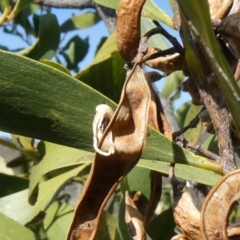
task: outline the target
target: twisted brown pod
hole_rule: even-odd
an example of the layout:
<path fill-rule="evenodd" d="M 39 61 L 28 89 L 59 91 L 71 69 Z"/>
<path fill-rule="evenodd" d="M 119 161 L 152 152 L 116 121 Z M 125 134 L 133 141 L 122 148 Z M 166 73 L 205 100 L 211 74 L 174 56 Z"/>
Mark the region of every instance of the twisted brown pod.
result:
<path fill-rule="evenodd" d="M 232 0 L 208 0 L 210 12 L 210 15 L 212 19 L 220 19 L 224 18 L 227 14 L 229 10 L 230 9 L 233 2 Z"/>
<path fill-rule="evenodd" d="M 240 169 L 231 172 L 224 176 L 220 180 L 211 190 L 207 196 L 204 202 L 201 212 L 201 224 L 200 226 L 203 239 L 210 240 L 218 240 L 222 239 L 226 240 L 229 239 L 227 229 L 228 225 L 228 221 L 234 202 L 240 199 L 240 188 L 239 190 L 240 182 Z M 230 235 L 231 230 L 229 230 Z"/>
<path fill-rule="evenodd" d="M 145 142 L 148 118 L 149 107 L 151 99 L 151 93 L 149 87 L 149 83 L 144 74 L 141 66 L 137 66 L 131 77 L 127 79 L 123 88 L 121 99 L 119 105 L 101 139 L 98 148 L 102 150 L 102 146 L 108 146 L 109 138 L 106 137 L 111 130 L 112 133 L 114 148 L 113 154 L 106 156 L 96 153 L 93 165 L 87 181 L 82 192 L 77 206 L 75 212 L 74 218 L 69 231 L 67 239 L 70 240 L 89 240 L 94 239 L 103 209 L 107 201 L 116 188 L 119 183 L 136 164 L 140 158 Z"/>
<path fill-rule="evenodd" d="M 153 59 L 145 62 L 143 63 L 152 68 L 157 69 L 165 73 L 165 74 L 169 74 L 175 71 L 180 70 L 187 70 L 187 66 L 184 55 L 182 55 L 176 52 L 177 53 L 175 53 L 171 55 L 158 57 L 154 59 Z M 149 48 L 147 54 L 150 55 L 155 54 L 162 51 L 162 50 L 155 48 Z"/>
<path fill-rule="evenodd" d="M 118 10 L 117 24 L 116 28 L 117 34 L 117 44 L 118 50 L 121 56 L 126 63 L 130 63 L 137 54 L 138 52 L 138 48 L 140 40 L 140 24 L 141 12 L 144 4 L 146 0 L 121 0 L 120 3 Z"/>

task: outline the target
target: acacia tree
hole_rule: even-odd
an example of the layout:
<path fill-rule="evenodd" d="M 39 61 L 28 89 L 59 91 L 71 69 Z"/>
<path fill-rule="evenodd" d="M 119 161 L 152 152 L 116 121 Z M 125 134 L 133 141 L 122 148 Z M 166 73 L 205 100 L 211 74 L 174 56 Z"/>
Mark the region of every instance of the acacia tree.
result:
<path fill-rule="evenodd" d="M 66 239 L 147 239 L 212 239 L 225 239 L 240 235 L 237 227 L 227 229 L 230 214 L 234 203 L 239 197 L 239 174 L 234 153 L 239 145 L 240 116 L 238 111 L 240 95 L 237 82 L 239 78 L 238 53 L 238 1 L 192 1 L 169 1 L 174 11 L 173 19 L 165 13 L 152 1 L 109 1 L 105 0 L 89 1 L 33 1 L 19 0 L 15 5 L 7 0 L 1 3 L 2 17 L 0 21 L 5 32 L 19 35 L 18 28 L 22 26 L 25 32 L 21 37 L 27 40 L 31 34 L 36 38 L 34 43 L 25 49 L 18 50 L 2 48 L 0 52 L 0 114 L 0 130 L 12 133 L 14 145 L 2 142 L 13 148 L 17 147 L 22 153 L 21 157 L 14 159 L 2 168 L 0 174 L 2 185 L 0 203 L 1 239 Z M 60 34 L 79 28 L 88 27 L 101 20 L 105 21 L 111 36 L 102 40 L 94 60 L 87 68 L 80 70 L 79 63 L 87 53 L 89 46 L 87 39 L 82 39 L 77 35 L 71 38 L 64 47 L 60 43 Z M 91 8 L 95 10 L 71 18 L 60 26 L 55 15 L 51 13 L 51 7 L 72 8 Z M 85 184 L 74 212 L 68 197 L 62 190 L 74 182 Z M 183 105 L 173 114 L 172 105 L 178 99 L 181 89 L 190 93 L 192 101 Z M 161 22 L 180 32 L 183 46 L 163 28 Z M 156 92 L 152 82 L 167 75 L 162 93 Z M 143 71 L 143 65 L 162 71 L 153 73 Z M 20 173 L 6 174 L 7 169 L 18 166 Z M 185 183 L 178 178 L 190 181 L 191 188 L 184 192 Z M 169 176 L 171 184 L 162 184 L 162 176 Z M 115 30 L 115 9 L 118 9 L 117 25 Z M 34 146 L 34 139 L 41 139 L 38 145 Z M 238 218 L 235 212 L 229 221 Z M 127 78 L 124 63 L 129 72 Z M 213 187 L 209 193 L 209 185 Z"/>

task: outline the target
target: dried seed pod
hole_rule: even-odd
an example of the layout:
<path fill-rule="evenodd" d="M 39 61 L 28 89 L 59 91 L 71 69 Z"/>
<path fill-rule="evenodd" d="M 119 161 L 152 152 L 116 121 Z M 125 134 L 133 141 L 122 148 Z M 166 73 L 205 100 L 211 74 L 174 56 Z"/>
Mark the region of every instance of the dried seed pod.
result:
<path fill-rule="evenodd" d="M 153 59 L 145 62 L 143 63 L 152 68 L 157 69 L 165 73 L 165 74 L 169 74 L 175 71 L 180 70 L 187 70 L 187 66 L 186 64 L 185 57 L 182 55 L 178 53 L 175 53 L 171 55 L 158 57 L 154 59 Z M 156 54 L 157 53 L 162 51 L 162 50 L 155 48 L 149 48 L 147 54 L 148 55 Z"/>
<path fill-rule="evenodd" d="M 105 145 L 105 141 L 110 142 L 107 138 L 109 132 L 112 131 L 114 152 L 108 156 L 96 152 L 94 161 L 89 175 L 80 197 L 68 235 L 67 240 L 73 240 L 86 239 L 90 240 L 95 239 L 97 230 L 103 209 L 111 195 L 115 190 L 119 183 L 137 163 L 141 156 L 145 144 L 147 129 L 149 107 L 153 97 L 149 86 L 150 82 L 145 77 L 142 67 L 137 64 L 132 73 L 126 81 L 123 87 L 121 98 L 119 104 L 101 138 L 98 147 L 101 151 L 105 150 L 101 148 Z"/>
<path fill-rule="evenodd" d="M 240 168 L 227 174 L 223 177 L 220 180 L 210 191 L 205 200 L 201 212 L 201 224 L 200 228 L 203 239 L 211 240 L 224 239 L 229 239 L 227 230 L 228 224 L 228 220 L 231 213 L 231 210 L 234 203 L 236 201 L 240 198 L 240 193 L 239 189 L 240 183 Z"/>
<path fill-rule="evenodd" d="M 202 101 L 197 87 L 195 83 L 193 78 L 191 77 L 190 77 L 182 83 L 182 91 L 189 92 L 190 96 L 191 94 L 192 100 L 192 104 L 198 106 L 202 105 Z"/>
<path fill-rule="evenodd" d="M 140 213 L 134 202 L 129 195 L 129 194 L 127 191 L 125 194 L 125 202 L 126 206 L 125 211 L 125 221 L 128 227 L 129 231 L 131 235 L 134 240 L 146 240 L 146 233 L 144 227 L 142 215 Z M 142 194 L 138 192 L 137 192 L 136 194 Z"/>
<path fill-rule="evenodd" d="M 232 0 L 208 0 L 210 12 L 210 15 L 212 19 L 223 19 L 227 14 L 232 4 Z"/>
<path fill-rule="evenodd" d="M 177 225 L 179 226 L 186 237 L 186 239 L 197 240 L 201 239 L 200 234 L 200 213 L 196 207 L 193 202 L 193 200 L 189 192 L 183 192 L 179 200 L 174 208 L 174 219 Z"/>
<path fill-rule="evenodd" d="M 171 238 L 171 240 L 189 240 L 189 238 L 183 234 L 179 234 Z"/>
<path fill-rule="evenodd" d="M 239 13 L 240 11 L 240 0 L 233 0 L 233 5 L 232 3 L 231 9 L 228 15 L 235 14 L 235 13 Z"/>
<path fill-rule="evenodd" d="M 240 77 L 240 62 L 239 64 L 240 58 L 240 49 L 239 45 L 240 35 L 240 13 L 236 13 L 231 15 L 230 15 L 225 18 L 222 20 L 217 28 L 217 29 L 227 46 L 238 62 L 235 72 L 234 76 L 237 81 Z"/>
<path fill-rule="evenodd" d="M 239 224 L 234 224 L 233 226 L 229 226 L 227 230 L 227 234 L 229 238 L 229 239 L 234 240 L 240 239 L 240 228 Z"/>
<path fill-rule="evenodd" d="M 140 40 L 140 24 L 141 12 L 144 4 L 146 0 L 121 0 L 120 3 L 118 10 L 117 25 L 116 24 L 117 40 L 117 47 L 120 54 L 123 59 L 126 63 L 130 63 L 133 59 L 136 56 Z"/>

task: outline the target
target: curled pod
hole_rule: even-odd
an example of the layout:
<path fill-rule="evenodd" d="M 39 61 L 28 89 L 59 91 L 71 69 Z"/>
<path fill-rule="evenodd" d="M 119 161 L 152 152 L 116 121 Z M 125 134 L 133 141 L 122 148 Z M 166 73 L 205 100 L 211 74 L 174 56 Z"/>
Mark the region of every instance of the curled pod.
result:
<path fill-rule="evenodd" d="M 116 38 L 117 46 L 118 50 L 121 56 L 126 63 L 130 63 L 133 60 L 137 53 L 141 35 L 140 34 L 140 26 L 141 12 L 144 4 L 146 0 L 121 0 L 120 3 L 118 10 L 117 23 L 116 27 L 117 35 L 117 40 Z"/>
<path fill-rule="evenodd" d="M 226 16 L 229 11 L 233 1 L 231 0 L 208 0 L 210 12 L 210 15 L 212 19 L 222 19 Z"/>
<path fill-rule="evenodd" d="M 200 236 L 200 213 L 196 207 L 193 202 L 193 200 L 189 192 L 185 191 L 181 195 L 179 200 L 174 199 L 175 203 L 174 204 L 174 219 L 177 225 L 179 226 L 186 237 L 186 239 L 197 240 L 201 239 Z"/>
<path fill-rule="evenodd" d="M 146 240 L 146 234 L 143 222 L 143 218 L 133 199 L 132 200 L 128 193 L 126 190 L 125 197 L 125 221 L 128 227 L 129 232 L 133 239 Z M 142 193 L 138 192 L 135 194 L 139 195 Z"/>
<path fill-rule="evenodd" d="M 236 59 L 238 63 L 235 71 L 234 78 L 237 80 L 239 80 L 240 76 L 240 62 L 239 64 L 240 56 L 240 49 L 239 45 L 240 35 L 240 13 L 236 13 L 228 16 L 222 20 L 217 28 L 218 31 L 229 49 Z"/>
<path fill-rule="evenodd" d="M 227 228 L 229 223 L 228 219 L 231 213 L 232 208 L 234 204 L 240 197 L 240 193 L 239 189 L 240 183 L 240 168 L 227 174 L 223 177 L 220 180 L 211 190 L 207 196 L 204 202 L 201 212 L 201 224 L 200 226 L 203 239 L 210 240 L 225 239 L 229 239 Z"/>
<path fill-rule="evenodd" d="M 150 67 L 156 69 L 157 69 L 165 73 L 165 74 L 169 74 L 175 71 L 180 70 L 187 70 L 187 66 L 186 64 L 185 57 L 182 55 L 178 53 L 175 53 L 170 55 L 158 57 L 154 59 L 149 60 L 143 63 Z M 150 55 L 155 54 L 159 52 L 159 54 L 162 50 L 155 48 L 149 48 L 147 54 Z"/>

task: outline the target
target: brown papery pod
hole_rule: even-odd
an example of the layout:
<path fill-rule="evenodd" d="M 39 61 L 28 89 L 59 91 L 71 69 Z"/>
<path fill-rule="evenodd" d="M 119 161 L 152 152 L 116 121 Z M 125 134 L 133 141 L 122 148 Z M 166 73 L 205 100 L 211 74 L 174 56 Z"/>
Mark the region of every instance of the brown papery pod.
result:
<path fill-rule="evenodd" d="M 237 223 L 235 227 L 235 225 L 233 226 L 229 226 L 227 230 L 227 233 L 230 240 L 239 240 L 240 238 L 240 225 L 238 224 Z"/>
<path fill-rule="evenodd" d="M 230 15 L 225 18 L 222 20 L 217 28 L 218 31 L 220 32 L 221 36 L 229 49 L 234 56 L 238 62 L 234 76 L 235 80 L 239 80 L 240 76 L 240 62 L 239 64 L 240 56 L 240 48 L 239 44 L 240 38 L 240 13 L 236 13 L 231 15 Z"/>
<path fill-rule="evenodd" d="M 228 15 L 235 14 L 235 13 L 239 13 L 240 11 L 240 0 L 233 0 L 233 3 L 231 7 L 231 10 L 230 10 Z"/>
<path fill-rule="evenodd" d="M 189 192 L 186 191 L 181 194 L 179 200 L 175 203 L 174 210 L 174 218 L 175 222 L 181 229 L 184 234 L 185 238 L 182 239 L 200 240 L 201 239 L 200 232 L 200 213 L 196 207 L 193 202 L 193 200 Z"/>
<path fill-rule="evenodd" d="M 147 127 L 149 107 L 151 98 L 151 93 L 149 89 L 149 83 L 145 76 L 141 66 L 137 66 L 132 76 L 128 77 L 124 85 L 119 105 L 112 118 L 99 143 L 98 148 L 104 151 L 101 147 L 104 145 L 109 145 L 104 141 L 109 141 L 108 134 L 111 131 L 113 139 L 114 152 L 107 157 L 96 152 L 94 161 L 88 178 L 81 194 L 68 235 L 67 240 L 89 240 L 94 239 L 104 207 L 119 183 L 137 163 L 142 153 L 145 143 Z"/>
<path fill-rule="evenodd" d="M 121 0 L 119 6 L 117 13 L 117 22 L 116 26 L 117 38 L 117 47 L 120 54 L 123 59 L 126 63 L 130 63 L 137 54 L 138 52 L 138 48 L 140 40 L 140 24 L 141 12 L 144 4 L 146 0 Z"/>
<path fill-rule="evenodd" d="M 187 66 L 186 64 L 185 57 L 182 55 L 178 53 L 173 53 L 175 54 L 164 56 L 159 57 L 145 62 L 143 63 L 152 68 L 157 69 L 165 73 L 165 74 L 169 74 L 175 71 L 180 70 L 187 70 Z M 150 55 L 155 54 L 162 51 L 162 50 L 155 48 L 148 48 L 148 50 L 147 54 Z"/>
<path fill-rule="evenodd" d="M 125 221 L 128 227 L 130 233 L 132 237 L 132 239 L 137 240 L 146 240 L 146 233 L 144 227 L 142 215 L 140 213 L 134 202 L 129 195 L 129 194 L 127 191 L 125 194 Z M 139 195 L 139 192 L 135 193 Z"/>
<path fill-rule="evenodd" d="M 208 240 L 218 240 L 222 239 L 226 240 L 229 239 L 227 230 L 229 219 L 232 209 L 234 202 L 240 199 L 240 193 L 239 189 L 240 183 L 240 169 L 231 172 L 222 177 L 218 183 L 213 187 L 207 196 L 203 204 L 201 212 L 201 224 L 200 226 L 201 230 L 202 238 Z"/>
<path fill-rule="evenodd" d="M 220 19 L 224 18 L 227 14 L 231 6 L 233 1 L 231 0 L 208 0 L 210 12 L 210 15 L 212 19 Z"/>

